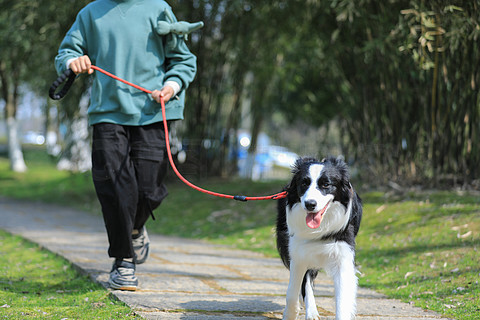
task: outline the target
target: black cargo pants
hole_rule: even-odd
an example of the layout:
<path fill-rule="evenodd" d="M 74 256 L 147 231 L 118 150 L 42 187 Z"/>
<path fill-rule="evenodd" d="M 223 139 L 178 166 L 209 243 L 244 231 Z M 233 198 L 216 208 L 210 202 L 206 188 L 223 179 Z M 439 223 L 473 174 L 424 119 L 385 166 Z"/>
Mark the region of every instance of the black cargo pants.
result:
<path fill-rule="evenodd" d="M 108 253 L 110 257 L 119 258 L 134 258 L 131 233 L 133 229 L 140 229 L 148 219 L 154 209 L 158 207 L 167 194 L 167 190 L 163 183 L 168 165 L 165 144 L 165 135 L 162 122 L 146 126 L 125 126 L 107 123 L 100 123 L 93 126 L 92 163 L 92 174 L 96 193 L 101 205 L 109 242 Z"/>

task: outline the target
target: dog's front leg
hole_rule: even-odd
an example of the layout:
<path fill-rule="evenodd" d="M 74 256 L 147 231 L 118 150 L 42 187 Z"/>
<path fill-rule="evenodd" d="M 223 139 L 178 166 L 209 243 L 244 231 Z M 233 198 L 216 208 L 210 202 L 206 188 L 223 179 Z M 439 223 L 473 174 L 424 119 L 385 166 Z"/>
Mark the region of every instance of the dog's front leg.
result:
<path fill-rule="evenodd" d="M 349 320 L 354 319 L 356 311 L 356 297 L 358 282 L 355 272 L 355 267 L 353 261 L 353 252 L 349 252 L 350 257 L 345 257 L 339 261 L 338 269 L 333 274 L 335 290 L 336 306 L 336 320 Z"/>
<path fill-rule="evenodd" d="M 314 295 L 313 290 L 313 281 L 314 281 L 311 277 L 311 275 L 307 272 L 306 276 L 307 280 L 305 284 L 305 295 L 304 299 L 305 305 L 305 312 L 306 314 L 305 319 L 308 320 L 319 320 L 320 316 L 317 309 Z"/>
<path fill-rule="evenodd" d="M 283 316 L 283 320 L 295 320 L 299 312 L 299 301 L 300 291 L 304 275 L 307 269 L 291 260 L 290 267 L 290 276 L 289 283 L 286 296 L 286 305 Z"/>

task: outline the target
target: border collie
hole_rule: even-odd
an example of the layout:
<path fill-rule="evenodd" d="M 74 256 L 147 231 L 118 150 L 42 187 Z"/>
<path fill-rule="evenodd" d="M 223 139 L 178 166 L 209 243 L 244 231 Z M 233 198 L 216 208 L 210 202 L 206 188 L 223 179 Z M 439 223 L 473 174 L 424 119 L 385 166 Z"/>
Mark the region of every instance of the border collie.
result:
<path fill-rule="evenodd" d="M 278 201 L 277 233 L 277 248 L 284 264 L 290 271 L 290 277 L 286 297 L 286 306 L 283 316 L 284 320 L 296 319 L 299 312 L 299 297 L 303 302 L 305 306 L 306 320 L 319 319 L 313 291 L 313 284 L 319 269 L 323 269 L 333 278 L 334 282 L 337 320 L 349 320 L 355 317 L 357 282 L 355 263 L 355 238 L 358 232 L 362 215 L 362 205 L 361 200 L 354 190 L 350 182 L 348 168 L 344 161 L 338 158 L 330 157 L 321 161 L 311 158 L 298 158 L 292 170 L 293 176 L 292 181 L 284 188 L 288 193 L 287 197 Z"/>

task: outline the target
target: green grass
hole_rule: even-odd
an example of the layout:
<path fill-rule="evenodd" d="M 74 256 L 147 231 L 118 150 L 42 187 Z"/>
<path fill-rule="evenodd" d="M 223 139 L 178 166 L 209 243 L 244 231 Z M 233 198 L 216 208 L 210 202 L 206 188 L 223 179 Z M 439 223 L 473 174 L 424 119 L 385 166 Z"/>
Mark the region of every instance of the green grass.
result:
<path fill-rule="evenodd" d="M 23 239 L 0 230 L 0 319 L 120 319 L 128 319 L 137 318 L 126 305 L 116 300 L 101 286 L 92 282 L 85 276 L 81 275 L 65 260 Z"/>
<path fill-rule="evenodd" d="M 449 317 L 461 320 L 477 319 L 480 312 L 480 253 L 480 194 L 468 193 L 430 191 L 416 194 L 412 193 L 397 197 L 388 197 L 379 192 L 370 192 L 361 194 L 364 201 L 364 216 L 357 240 L 357 263 L 361 272 L 360 284 L 423 308 L 436 311 Z M 253 250 L 277 257 L 274 239 L 275 201 L 251 201 L 245 203 L 222 199 L 202 194 L 185 186 L 173 178 L 168 184 L 170 194 L 155 213 L 156 221 L 148 221 L 149 232 L 175 236 L 204 239 L 217 243 L 233 245 L 238 248 Z M 99 214 L 99 209 L 89 174 L 71 174 L 54 170 L 52 162 L 37 150 L 25 154 L 30 171 L 25 174 L 15 174 L 8 171 L 8 162 L 0 157 L 0 195 L 18 198 L 39 200 L 73 206 Z M 199 182 L 200 186 L 220 192 L 251 195 L 265 195 L 280 191 L 286 181 L 260 183 L 238 180 L 209 180 Z"/>
<path fill-rule="evenodd" d="M 181 184 L 175 183 L 169 187 L 169 196 L 155 212 L 156 221 L 149 220 L 147 226 L 149 231 L 167 235 L 204 239 L 219 243 L 233 245 L 242 249 L 254 249 L 269 255 L 275 255 L 276 253 L 273 243 L 273 227 L 275 220 L 275 214 L 276 202 L 272 200 L 266 201 L 256 201 L 240 202 L 211 196 L 200 193 Z M 204 188 L 224 193 L 246 195 L 268 195 L 281 191 L 282 182 L 254 183 L 247 181 L 237 180 L 235 181 L 219 181 L 200 184 Z"/>
<path fill-rule="evenodd" d="M 27 173 L 16 173 L 9 170 L 9 162 L 5 155 L 0 155 L 0 195 L 20 199 L 25 199 L 65 205 L 73 205 L 79 209 L 83 209 L 89 211 L 99 211 L 99 206 L 96 200 L 90 173 L 72 174 L 68 172 L 55 170 L 55 160 L 48 156 L 43 147 L 30 146 L 24 151 L 24 156 L 28 169 Z"/>
<path fill-rule="evenodd" d="M 370 193 L 365 196 L 365 213 L 358 241 L 358 254 L 357 259 L 362 275 L 360 281 L 361 285 L 381 291 L 388 295 L 427 309 L 433 310 L 457 319 L 477 319 L 480 312 L 480 259 L 480 198 L 478 194 L 472 195 L 453 192 L 430 192 L 418 194 L 410 194 L 396 200 L 385 200 L 379 193 Z"/>

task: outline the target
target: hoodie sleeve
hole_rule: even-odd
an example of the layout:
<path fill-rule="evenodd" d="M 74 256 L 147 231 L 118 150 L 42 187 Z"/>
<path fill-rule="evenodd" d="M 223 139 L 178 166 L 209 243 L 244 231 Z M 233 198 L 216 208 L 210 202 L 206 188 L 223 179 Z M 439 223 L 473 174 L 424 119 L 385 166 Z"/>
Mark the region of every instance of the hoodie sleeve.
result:
<path fill-rule="evenodd" d="M 87 54 L 86 44 L 85 37 L 85 33 L 83 27 L 81 12 L 80 12 L 77 17 L 76 21 L 75 21 L 70 29 L 67 33 L 60 45 L 58 53 L 55 59 L 55 67 L 59 75 L 63 73 L 67 68 L 67 63 L 72 60 Z"/>

